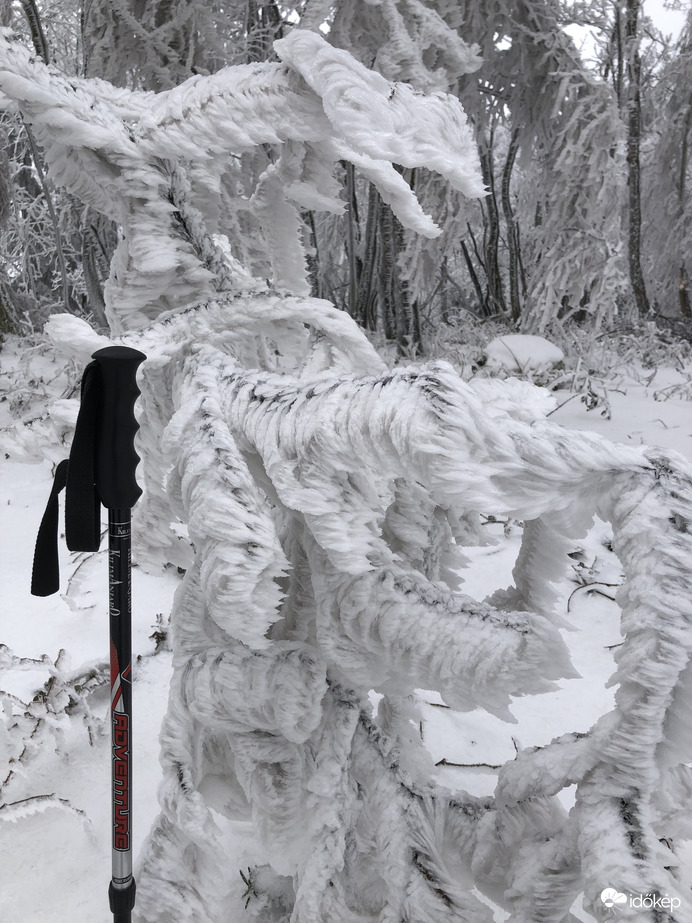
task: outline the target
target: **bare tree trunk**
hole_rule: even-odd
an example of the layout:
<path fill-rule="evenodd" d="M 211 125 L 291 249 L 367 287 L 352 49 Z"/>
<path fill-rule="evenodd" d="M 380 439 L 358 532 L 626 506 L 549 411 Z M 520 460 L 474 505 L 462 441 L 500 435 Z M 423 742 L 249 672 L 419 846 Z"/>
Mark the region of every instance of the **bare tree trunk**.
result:
<path fill-rule="evenodd" d="M 398 355 L 419 355 L 422 350 L 422 344 L 419 313 L 417 301 L 411 299 L 411 294 L 407 280 L 403 277 L 398 260 L 404 249 L 404 234 L 403 227 L 396 217 L 392 214 L 394 255 L 393 298 L 396 319 Z"/>
<path fill-rule="evenodd" d="M 380 221 L 380 213 L 381 199 L 374 184 L 369 183 L 368 206 L 362 262 L 356 312 L 356 318 L 359 324 L 370 330 L 375 330 L 377 325 L 376 296 L 376 291 L 373 285 L 374 272 L 379 258 L 378 253 L 377 233 Z"/>
<path fill-rule="evenodd" d="M 308 269 L 308 275 L 311 286 L 311 293 L 313 297 L 323 298 L 323 283 L 320 271 L 320 254 L 314 217 L 314 212 L 311 210 L 305 212 L 303 216 L 307 226 L 310 230 L 311 242 L 311 248 L 307 248 L 306 258 Z"/>
<path fill-rule="evenodd" d="M 35 51 L 45 64 L 50 64 L 48 47 L 37 6 L 35 0 L 20 0 L 23 11 L 26 17 Z"/>
<path fill-rule="evenodd" d="M 113 247 L 109 248 L 99 230 L 99 225 L 105 227 L 110 223 L 108 219 L 87 209 L 82 225 L 81 242 L 82 267 L 88 307 L 99 327 L 104 330 L 108 330 L 108 323 L 106 315 L 103 282 L 108 276 Z"/>
<path fill-rule="evenodd" d="M 358 309 L 358 298 L 360 287 L 360 280 L 362 272 L 362 262 L 358 253 L 358 246 L 360 238 L 359 220 L 355 182 L 355 173 L 353 164 L 346 162 L 344 165 L 346 177 L 346 191 L 348 207 L 346 217 L 348 223 L 347 246 L 347 254 L 349 270 L 348 287 L 348 312 L 352 318 L 357 319 Z"/>
<path fill-rule="evenodd" d="M 461 242 L 461 248 L 467 267 L 479 304 L 481 311 L 484 311 L 485 301 L 485 297 L 468 249 L 463 239 Z"/>
<path fill-rule="evenodd" d="M 511 138 L 502 177 L 502 206 L 507 229 L 507 240 L 509 259 L 509 273 L 511 313 L 513 321 L 519 322 L 522 311 L 520 291 L 520 250 L 519 227 L 512 208 L 510 192 L 511 176 L 519 146 L 519 130 L 515 128 Z"/>
<path fill-rule="evenodd" d="M 692 128 L 692 95 L 687 105 L 685 118 L 682 133 L 681 155 L 678 188 L 679 211 L 681 214 L 684 209 L 686 189 L 686 182 L 689 154 L 689 135 Z"/>
<path fill-rule="evenodd" d="M 386 338 L 394 340 L 396 337 L 396 314 L 393 302 L 393 282 L 395 267 L 395 248 L 393 238 L 393 216 L 390 207 L 383 202 L 380 211 L 380 226 L 379 231 L 380 257 L 378 270 L 378 306 L 382 315 L 384 331 Z"/>
<path fill-rule="evenodd" d="M 639 51 L 638 18 L 641 0 L 627 0 L 626 36 L 627 40 L 628 107 L 627 114 L 627 152 L 629 199 L 628 253 L 630 282 L 639 316 L 644 317 L 650 309 L 641 264 L 641 177 L 640 154 L 641 132 L 641 59 Z"/>
<path fill-rule="evenodd" d="M 605 66 L 604 77 L 607 81 L 612 71 L 612 79 L 619 110 L 622 111 L 624 105 L 625 77 L 625 51 L 623 37 L 622 11 L 618 3 L 614 4 L 614 17 L 607 62 Z"/>
<path fill-rule="evenodd" d="M 490 315 L 507 313 L 499 264 L 500 222 L 494 180 L 493 157 L 494 130 L 489 133 L 483 133 L 479 142 L 479 151 L 483 180 L 489 191 L 484 201 L 484 214 L 486 229 L 484 245 L 484 259 L 487 281 L 486 313 Z"/>

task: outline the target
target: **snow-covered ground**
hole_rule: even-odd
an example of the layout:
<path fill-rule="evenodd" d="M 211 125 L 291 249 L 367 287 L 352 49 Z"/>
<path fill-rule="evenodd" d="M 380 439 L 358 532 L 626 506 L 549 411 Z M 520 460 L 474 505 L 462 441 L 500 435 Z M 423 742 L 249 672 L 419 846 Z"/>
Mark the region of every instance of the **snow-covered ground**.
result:
<path fill-rule="evenodd" d="M 41 600 L 29 594 L 31 562 L 35 537 L 51 484 L 51 462 L 27 464 L 27 449 L 7 436 L 0 459 L 0 592 L 0 700 L 0 860 L 0 920 L 4 923 L 51 923 L 60 918 L 95 923 L 111 921 L 107 898 L 110 869 L 109 739 L 100 730 L 107 711 L 106 684 L 69 705 L 69 689 L 98 683 L 108 652 L 106 552 L 72 555 L 61 546 L 61 594 Z M 508 724 L 483 712 L 460 713 L 444 708 L 434 693 L 422 692 L 421 733 L 437 767 L 439 782 L 480 795 L 493 792 L 497 765 L 512 757 L 515 746 L 540 745 L 566 731 L 586 731 L 612 704 L 614 692 L 605 685 L 613 669 L 613 648 L 620 642 L 619 611 L 612 597 L 621 578 L 620 563 L 609 548 L 609 530 L 602 523 L 573 548 L 569 572 L 563 584 L 563 614 L 574 627 L 565 636 L 581 678 L 562 682 L 560 692 L 517 700 L 512 709 L 518 723 Z M 157 811 L 156 791 L 160 776 L 157 735 L 166 704 L 172 660 L 163 636 L 179 576 L 173 567 L 152 575 L 135 566 L 133 577 L 135 676 L 134 692 L 135 736 L 134 842 L 136 853 Z M 610 419 L 560 391 L 561 407 L 550 419 L 577 430 L 594 430 L 616 442 L 661 444 L 692 458 L 692 404 L 686 374 L 661 368 L 647 385 L 645 376 L 625 380 L 608 393 Z M 27 358 L 11 342 L 0 354 L 0 428 L 16 420 L 9 407 L 31 421 L 41 412 L 42 393 L 61 396 L 68 384 L 38 349 Z M 480 598 L 509 583 L 519 543 L 521 524 L 488 520 L 485 528 L 496 543 L 473 550 L 464 590 Z M 253 862 L 253 838 L 248 823 L 228 824 L 230 878 L 237 890 L 240 921 L 244 886 L 239 872 Z M 49 457 L 56 460 L 68 451 L 55 445 Z M 21 717 L 30 702 L 34 719 Z M 592 919 L 574 907 L 581 919 Z"/>

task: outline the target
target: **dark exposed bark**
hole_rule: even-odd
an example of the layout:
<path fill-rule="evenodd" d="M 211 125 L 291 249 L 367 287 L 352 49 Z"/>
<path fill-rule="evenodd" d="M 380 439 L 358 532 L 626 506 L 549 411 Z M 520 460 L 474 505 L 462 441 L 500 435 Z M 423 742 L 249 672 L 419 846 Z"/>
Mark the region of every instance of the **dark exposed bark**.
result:
<path fill-rule="evenodd" d="M 461 242 L 461 248 L 474 289 L 478 300 L 479 306 L 483 309 L 485 301 L 485 297 L 468 249 L 463 239 Z"/>
<path fill-rule="evenodd" d="M 18 332 L 17 320 L 18 312 L 14 303 L 14 295 L 11 288 L 4 278 L 4 274 L 0 274 L 0 343 L 2 343 L 5 334 L 13 334 Z"/>
<path fill-rule="evenodd" d="M 37 55 L 42 59 L 45 64 L 50 64 L 50 59 L 48 46 L 43 29 L 38 9 L 34 0 L 20 0 L 22 8 L 29 26 L 32 42 Z"/>
<path fill-rule="evenodd" d="M 639 316 L 643 318 L 649 311 L 649 304 L 641 264 L 641 175 L 640 156 L 641 134 L 641 57 L 639 51 L 638 17 L 642 0 L 627 0 L 626 19 L 628 97 L 627 116 L 627 151 L 629 203 L 628 252 L 630 282 Z"/>
<path fill-rule="evenodd" d="M 94 220 L 84 225 L 81 236 L 81 251 L 83 275 L 88 307 L 97 325 L 105 330 L 109 329 L 106 317 L 104 292 L 102 280 L 108 277 L 111 255 L 99 232 L 98 223 L 104 224 L 108 222 L 106 218 L 92 214 Z"/>
<path fill-rule="evenodd" d="M 275 0 L 268 2 L 257 2 L 257 0 L 248 0 L 247 5 L 246 23 L 247 47 L 247 63 L 267 61 L 273 54 L 272 44 L 274 40 L 282 37 L 283 19 Z"/>
<path fill-rule="evenodd" d="M 421 349 L 421 336 L 418 306 L 411 300 L 407 282 L 402 278 L 399 262 L 399 257 L 403 249 L 403 229 L 388 204 L 381 203 L 380 212 L 378 285 L 378 306 L 384 322 L 384 331 L 387 338 L 396 341 L 399 355 L 418 354 Z"/>
<path fill-rule="evenodd" d="M 519 146 L 519 130 L 515 128 L 511 138 L 502 177 L 502 206 L 507 229 L 507 242 L 509 261 L 509 278 L 511 314 L 513 321 L 518 322 L 521 316 L 522 310 L 520 290 L 520 248 L 519 227 L 512 208 L 510 192 L 511 176 Z"/>
<path fill-rule="evenodd" d="M 619 5 L 615 5 L 613 25 L 610 41 L 609 55 L 604 72 L 604 77 L 607 81 L 612 75 L 612 82 L 619 108 L 621 111 L 624 105 L 625 79 L 625 52 L 624 31 L 622 15 L 622 11 Z"/>
<path fill-rule="evenodd" d="M 12 170 L 6 150 L 6 137 L 0 130 L 0 143 L 2 146 L 0 149 L 0 228 L 3 228 L 7 223 L 11 214 L 12 198 Z"/>
<path fill-rule="evenodd" d="M 689 155 L 689 136 L 692 129 L 692 95 L 687 106 L 682 133 L 681 154 L 678 187 L 678 197 L 680 208 L 684 208 L 686 189 L 686 183 Z"/>
<path fill-rule="evenodd" d="M 485 273 L 485 269 L 486 271 L 485 263 L 480 252 L 476 238 L 470 223 L 467 222 L 467 228 L 471 242 L 472 242 L 474 253 L 479 264 L 482 268 Z"/>
<path fill-rule="evenodd" d="M 393 281 L 393 298 L 396 309 L 397 344 L 399 355 L 418 355 L 422 350 L 422 343 L 419 310 L 417 302 L 411 296 L 407 280 L 403 276 L 399 262 L 399 258 L 404 249 L 404 232 L 403 227 L 396 217 L 392 214 L 393 226 L 393 241 L 395 249 L 395 271 Z"/>
<path fill-rule="evenodd" d="M 686 183 L 689 154 L 689 136 L 692 129 L 692 96 L 686 109 L 682 132 L 680 167 L 678 185 L 678 212 L 680 216 L 684 213 L 686 192 Z M 680 309 L 683 316 L 692 317 L 692 301 L 689 288 L 689 277 L 685 263 L 681 264 L 678 288 Z"/>
<path fill-rule="evenodd" d="M 376 299 L 373 283 L 373 277 L 378 258 L 377 234 L 380 220 L 380 213 L 381 199 L 374 184 L 370 183 L 369 187 L 366 225 L 362 261 L 362 269 L 359 282 L 356 313 L 358 323 L 370 330 L 375 330 L 377 323 Z"/>
<path fill-rule="evenodd" d="M 190 40 L 190 35 L 183 35 L 177 29 L 171 36 L 166 53 L 161 55 L 161 63 L 163 67 L 170 70 L 174 73 L 185 69 L 185 63 L 188 55 Z M 175 0 L 159 0 L 156 10 L 154 20 L 155 27 L 159 28 L 173 19 L 175 12 L 173 8 Z M 162 85 L 156 89 L 166 89 Z"/>
<path fill-rule="evenodd" d="M 489 191 L 484 200 L 485 235 L 484 246 L 484 263 L 487 281 L 486 314 L 490 315 L 507 313 L 499 264 L 500 222 L 495 186 L 493 163 L 493 148 L 494 134 L 492 129 L 489 134 L 482 135 L 479 144 L 480 163 L 484 182 Z"/>
<path fill-rule="evenodd" d="M 374 184 L 370 183 L 368 189 L 367 207 L 364 219 L 365 227 L 363 231 L 356 190 L 356 177 L 352 164 L 344 164 L 346 177 L 346 200 L 348 204 L 344 242 L 346 261 L 348 291 L 342 305 L 361 326 L 374 331 L 380 325 L 387 339 L 395 340 L 400 355 L 420 352 L 422 343 L 418 303 L 411 296 L 408 284 L 403 276 L 400 260 L 405 245 L 403 228 L 389 205 L 383 202 Z"/>
<path fill-rule="evenodd" d="M 323 286 L 320 271 L 320 255 L 316 229 L 314 216 L 314 212 L 311 210 L 304 213 L 303 217 L 310 231 L 311 246 L 306 255 L 307 265 L 312 297 L 323 298 Z"/>
<path fill-rule="evenodd" d="M 392 296 L 395 254 L 395 249 L 393 239 L 393 228 L 391 207 L 382 202 L 380 213 L 379 244 L 380 257 L 377 275 L 378 287 L 378 307 L 382 316 L 385 336 L 389 339 L 394 339 L 396 335 L 396 326 Z"/>
<path fill-rule="evenodd" d="M 344 164 L 346 177 L 346 192 L 348 207 L 346 216 L 348 232 L 347 237 L 347 254 L 349 270 L 348 301 L 348 312 L 352 317 L 357 318 L 358 310 L 358 296 L 360 288 L 360 281 L 362 270 L 362 262 L 358 254 L 359 236 L 359 220 L 355 181 L 355 173 L 353 164 L 347 162 Z"/>

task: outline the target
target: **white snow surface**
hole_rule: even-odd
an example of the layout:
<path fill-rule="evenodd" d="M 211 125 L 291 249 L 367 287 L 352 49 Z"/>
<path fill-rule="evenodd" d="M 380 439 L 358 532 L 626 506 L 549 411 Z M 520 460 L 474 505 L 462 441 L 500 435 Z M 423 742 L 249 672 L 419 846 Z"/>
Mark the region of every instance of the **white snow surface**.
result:
<path fill-rule="evenodd" d="M 541 336 L 524 334 L 507 334 L 492 340 L 486 347 L 484 351 L 488 366 L 496 370 L 503 370 L 511 374 L 543 370 L 554 366 L 565 358 L 562 350 L 557 346 Z"/>
<path fill-rule="evenodd" d="M 0 531 L 2 539 L 0 641 L 25 661 L 19 665 L 0 657 L 0 703 L 5 713 L 0 725 L 0 763 L 3 777 L 13 768 L 17 771 L 4 787 L 0 818 L 0 854 L 4 871 L 0 883 L 0 917 L 4 923 L 53 923 L 57 916 L 93 923 L 111 923 L 106 894 L 110 877 L 109 826 L 109 740 L 99 725 L 108 714 L 105 688 L 91 695 L 95 735 L 91 745 L 83 716 L 54 716 L 53 727 L 40 733 L 41 745 L 20 765 L 9 762 L 13 755 L 9 715 L 41 690 L 57 668 L 67 677 L 84 674 L 107 659 L 107 554 L 70 554 L 61 546 L 62 594 L 42 600 L 28 595 L 34 539 L 50 486 L 50 463 L 27 464 L 28 451 L 7 440 L 0 461 L 2 489 Z M 613 690 L 605 686 L 615 667 L 613 655 L 621 640 L 618 607 L 612 597 L 621 578 L 620 564 L 610 548 L 610 528 L 599 522 L 574 548 L 572 573 L 559 584 L 559 613 L 574 627 L 562 633 L 581 678 L 563 680 L 553 693 L 516 699 L 511 706 L 518 723 L 514 726 L 480 709 L 460 713 L 443 707 L 439 695 L 420 690 L 424 716 L 419 730 L 436 767 L 437 781 L 450 788 L 462 788 L 474 795 L 490 795 L 496 787 L 498 765 L 513 757 L 516 747 L 544 746 L 565 732 L 586 732 L 613 703 Z M 156 791 L 161 780 L 157 736 L 166 707 L 171 670 L 170 652 L 153 653 L 158 614 L 165 622 L 179 578 L 173 567 L 148 574 L 134 562 L 135 740 L 134 842 L 137 851 L 158 810 Z M 653 398 L 685 382 L 685 376 L 664 368 L 649 385 L 631 381 L 611 395 L 612 420 L 589 412 L 577 400 L 566 400 L 551 419 L 573 430 L 592 430 L 631 445 L 662 444 L 692 458 L 692 403 L 677 396 L 664 401 Z M 464 575 L 464 592 L 480 599 L 511 582 L 521 531 L 519 523 L 486 521 L 488 544 L 464 551 L 471 562 Z M 26 400 L 27 429 L 41 429 L 35 422 L 43 388 L 46 397 L 59 397 L 66 380 L 39 350 L 22 355 L 13 341 L 0 354 L 0 427 L 11 423 L 10 404 L 17 401 L 17 367 L 31 362 L 35 393 Z M 231 821 L 214 814 L 222 829 L 230 895 L 242 920 L 243 872 L 258 859 L 258 848 L 250 821 Z M 692 849 L 681 843 L 681 886 L 692 884 Z M 577 903 L 572 909 L 576 920 L 593 920 Z M 213 778 L 206 780 L 204 795 L 214 805 Z M 508 919 L 503 910 L 493 909 L 495 921 Z M 571 807 L 569 788 L 561 794 L 566 807 Z"/>

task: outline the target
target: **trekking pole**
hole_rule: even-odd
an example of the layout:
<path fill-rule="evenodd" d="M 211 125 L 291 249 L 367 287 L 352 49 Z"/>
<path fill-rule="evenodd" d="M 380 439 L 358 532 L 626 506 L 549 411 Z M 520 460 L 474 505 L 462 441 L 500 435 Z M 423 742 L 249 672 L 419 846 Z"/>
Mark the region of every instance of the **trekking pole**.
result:
<path fill-rule="evenodd" d="M 131 510 L 141 493 L 134 475 L 139 459 L 134 448 L 134 437 L 138 427 L 134 414 L 134 404 L 140 392 L 136 383 L 137 366 L 146 358 L 141 352 L 124 347 L 108 347 L 93 354 L 101 372 L 101 412 L 96 449 L 96 489 L 101 502 L 108 510 L 109 528 L 109 603 L 112 759 L 112 878 L 109 888 L 109 902 L 115 923 L 130 923 L 136 889 L 132 865 L 132 736 L 131 563 Z"/>
<path fill-rule="evenodd" d="M 110 703 L 112 783 L 112 876 L 109 888 L 109 904 L 115 923 L 130 923 L 136 891 L 132 865 L 132 681 L 131 622 L 131 508 L 142 493 L 134 475 L 139 459 L 134 448 L 134 437 L 138 428 L 134 413 L 134 405 L 139 392 L 136 382 L 136 369 L 145 358 L 144 354 L 128 347 L 112 346 L 95 352 L 82 380 L 82 400 L 69 460 L 57 466 L 53 488 L 37 539 L 32 580 L 32 594 L 45 597 L 59 590 L 56 535 L 58 518 L 57 498 L 61 488 L 66 487 L 65 519 L 67 544 L 70 550 L 96 551 L 100 542 L 100 503 L 107 507 L 109 524 L 109 611 L 111 698 Z"/>

